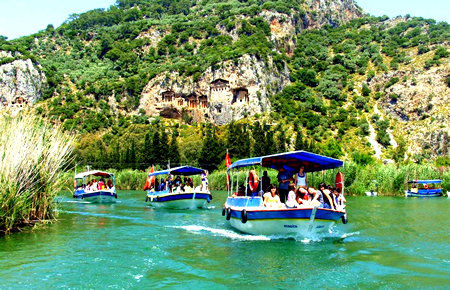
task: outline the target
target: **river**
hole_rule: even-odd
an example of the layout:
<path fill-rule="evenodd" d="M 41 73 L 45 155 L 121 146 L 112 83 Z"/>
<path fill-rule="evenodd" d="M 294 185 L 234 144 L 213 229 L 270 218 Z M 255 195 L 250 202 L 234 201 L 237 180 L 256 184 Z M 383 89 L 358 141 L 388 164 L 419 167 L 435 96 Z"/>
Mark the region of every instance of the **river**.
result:
<path fill-rule="evenodd" d="M 101 205 L 80 202 L 64 196 L 59 198 L 59 222 L 0 238 L 0 288 L 51 288 L 56 287 L 79 288 L 143 288 L 165 287 L 178 288 L 218 288 L 243 287 L 248 288 L 365 287 L 450 287 L 450 230 L 449 213 L 450 199 L 440 198 L 422 200 L 387 197 L 348 197 L 349 224 L 336 226 L 331 237 L 304 239 L 280 239 L 263 236 L 251 236 L 236 232 L 226 224 L 225 218 L 220 215 L 226 192 L 213 192 L 214 198 L 208 209 L 191 211 L 155 210 L 144 204 L 145 193 L 136 191 L 120 191 L 117 204 Z"/>

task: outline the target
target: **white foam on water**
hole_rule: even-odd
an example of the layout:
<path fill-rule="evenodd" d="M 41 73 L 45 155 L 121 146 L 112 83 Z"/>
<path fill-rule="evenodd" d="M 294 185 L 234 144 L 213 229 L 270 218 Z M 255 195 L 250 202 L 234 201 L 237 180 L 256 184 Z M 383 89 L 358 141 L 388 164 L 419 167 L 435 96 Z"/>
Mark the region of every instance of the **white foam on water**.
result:
<path fill-rule="evenodd" d="M 211 228 L 202 226 L 194 225 L 189 225 L 185 226 L 171 226 L 169 227 L 176 228 L 180 228 L 188 231 L 195 232 L 203 232 L 201 231 L 209 232 L 216 235 L 222 236 L 233 239 L 244 240 L 253 240 L 266 241 L 271 240 L 269 237 L 260 235 L 250 235 L 240 234 L 236 232 L 230 230 Z"/>
<path fill-rule="evenodd" d="M 140 279 L 144 276 L 139 274 L 138 275 L 134 275 L 134 279 L 138 280 L 139 282 L 140 280 Z"/>
<path fill-rule="evenodd" d="M 72 201 L 63 201 L 61 202 L 68 203 L 78 203 L 85 204 L 89 204 L 92 202 L 84 201 L 79 201 L 76 200 Z"/>

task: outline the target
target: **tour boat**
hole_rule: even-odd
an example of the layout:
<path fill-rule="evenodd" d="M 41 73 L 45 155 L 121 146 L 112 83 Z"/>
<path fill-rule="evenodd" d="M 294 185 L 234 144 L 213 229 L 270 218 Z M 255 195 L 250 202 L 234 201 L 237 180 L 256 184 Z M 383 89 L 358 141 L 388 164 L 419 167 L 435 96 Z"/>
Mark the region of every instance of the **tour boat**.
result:
<path fill-rule="evenodd" d="M 79 198 L 91 202 L 106 203 L 115 202 L 117 198 L 117 195 L 115 187 L 115 179 L 114 174 L 96 170 L 80 173 L 75 175 L 74 181 L 74 185 L 75 189 L 73 196 L 75 198 Z M 98 186 L 90 186 L 91 181 L 95 179 Z M 100 182 L 98 181 L 103 180 Z"/>
<path fill-rule="evenodd" d="M 181 186 L 177 186 L 173 180 L 169 181 L 166 179 L 164 188 L 155 188 L 153 187 L 147 191 L 147 195 L 146 202 L 149 202 L 152 207 L 159 208 L 186 209 L 194 209 L 203 207 L 212 200 L 212 196 L 205 182 L 201 185 L 194 188 L 189 188 L 185 185 Z M 151 178 L 163 175 L 172 176 L 190 176 L 203 174 L 205 170 L 189 166 L 182 166 L 178 167 L 149 173 L 148 177 Z M 152 181 L 154 185 L 156 182 Z"/>
<path fill-rule="evenodd" d="M 259 193 L 251 195 L 248 191 L 251 191 L 247 185 L 244 196 L 236 196 L 236 194 L 232 194 L 234 185 L 238 186 L 246 183 L 246 180 L 239 182 L 238 176 L 235 181 L 233 173 L 244 167 L 253 167 L 257 166 L 274 169 L 278 171 L 282 168 L 291 176 L 298 171 L 301 166 L 304 166 L 305 172 L 314 172 L 338 168 L 343 166 L 343 162 L 339 160 L 303 151 L 296 151 L 260 157 L 256 157 L 237 161 L 232 164 L 228 167 L 228 173 L 231 173 L 231 185 L 228 190 L 228 197 L 224 205 L 222 213 L 230 223 L 233 228 L 245 233 L 257 235 L 280 236 L 309 236 L 315 233 L 328 233 L 334 224 L 340 220 L 344 223 L 347 223 L 347 219 L 345 206 L 340 207 L 338 210 L 328 209 L 315 206 L 295 208 L 270 208 L 264 206 L 262 194 L 262 189 L 269 185 L 260 183 L 258 184 Z M 342 173 L 338 172 L 335 185 L 343 195 L 343 177 Z"/>
<path fill-rule="evenodd" d="M 378 196 L 377 192 L 375 191 L 367 191 L 365 192 L 366 196 Z"/>
<path fill-rule="evenodd" d="M 442 196 L 442 190 L 440 186 L 441 186 L 442 180 L 413 180 L 408 182 L 409 186 L 408 190 L 405 191 L 405 197 L 438 197 Z"/>

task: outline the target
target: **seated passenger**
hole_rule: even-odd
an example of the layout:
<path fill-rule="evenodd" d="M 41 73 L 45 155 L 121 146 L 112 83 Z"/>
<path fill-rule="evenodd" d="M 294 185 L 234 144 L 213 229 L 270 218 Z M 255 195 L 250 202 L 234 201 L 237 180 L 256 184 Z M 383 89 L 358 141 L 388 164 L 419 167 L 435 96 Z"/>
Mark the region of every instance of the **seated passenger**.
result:
<path fill-rule="evenodd" d="M 313 188 L 310 188 L 311 195 L 307 189 L 301 188 L 300 187 L 297 191 L 297 196 L 296 200 L 300 207 L 310 207 L 312 198 L 313 197 L 315 192 Z"/>
<path fill-rule="evenodd" d="M 296 208 L 300 207 L 300 206 L 296 199 L 295 186 L 295 184 L 290 184 L 289 187 L 289 191 L 286 203 L 285 203 L 287 208 Z"/>
<path fill-rule="evenodd" d="M 104 190 L 105 188 L 105 183 L 103 178 L 101 178 L 98 183 L 98 189 L 100 190 Z"/>
<path fill-rule="evenodd" d="M 312 196 L 311 202 L 311 206 L 316 207 L 322 207 L 323 205 L 323 195 L 321 191 L 319 190 L 315 190 L 314 188 L 310 187 L 309 186 L 308 191 L 309 195 Z"/>
<path fill-rule="evenodd" d="M 90 189 L 91 187 L 91 191 L 97 191 L 98 189 L 98 184 L 95 178 L 94 180 L 93 178 L 92 183 Z"/>
<path fill-rule="evenodd" d="M 332 209 L 336 209 L 334 207 L 334 204 L 331 195 L 331 186 L 326 186 L 324 185 L 322 192 L 324 196 L 324 208 Z"/>
<path fill-rule="evenodd" d="M 109 190 L 113 188 L 112 180 L 110 178 L 107 182 L 107 189 L 109 189 Z"/>
<path fill-rule="evenodd" d="M 280 198 L 277 192 L 277 188 L 275 185 L 271 185 L 269 189 L 270 189 L 270 192 L 266 192 L 263 197 L 264 197 L 264 201 L 263 203 L 266 207 L 273 208 L 281 208 L 284 206 L 283 205 L 280 200 Z"/>
<path fill-rule="evenodd" d="M 267 192 L 270 185 L 271 185 L 271 181 L 267 171 L 265 171 L 264 170 L 263 175 L 261 179 L 262 186 L 261 186 L 263 191 L 266 192 Z"/>
<path fill-rule="evenodd" d="M 166 183 L 164 179 L 162 178 L 161 177 L 159 186 L 158 191 L 164 191 L 166 188 Z"/>
<path fill-rule="evenodd" d="M 240 187 L 239 185 L 238 191 L 233 194 L 233 196 L 245 196 L 245 188 L 242 184 Z"/>

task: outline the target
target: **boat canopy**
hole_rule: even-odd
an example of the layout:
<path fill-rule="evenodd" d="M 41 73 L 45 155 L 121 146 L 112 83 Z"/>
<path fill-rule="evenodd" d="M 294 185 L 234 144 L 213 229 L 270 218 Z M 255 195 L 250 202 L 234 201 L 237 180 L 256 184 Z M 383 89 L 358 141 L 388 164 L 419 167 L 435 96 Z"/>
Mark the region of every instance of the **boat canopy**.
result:
<path fill-rule="evenodd" d="M 149 173 L 148 177 L 149 176 L 166 175 L 170 173 L 170 174 L 187 176 L 192 175 L 196 175 L 200 174 L 204 172 L 204 170 L 199 168 L 188 166 L 179 166 L 181 167 L 177 167 L 169 169 Z"/>
<path fill-rule="evenodd" d="M 240 160 L 233 163 L 228 169 L 232 169 L 257 165 L 278 170 L 282 168 L 290 172 L 297 171 L 301 166 L 305 166 L 305 172 L 312 172 L 336 168 L 343 166 L 343 161 L 336 159 L 312 153 L 304 151 L 296 151 L 292 152 L 289 152 L 271 155 Z"/>
<path fill-rule="evenodd" d="M 442 183 L 442 180 L 410 180 L 412 181 L 408 181 L 408 183 L 412 183 L 425 184 L 433 184 Z"/>
<path fill-rule="evenodd" d="M 81 179 L 87 176 L 91 176 L 89 175 L 96 176 L 100 176 L 108 178 L 114 176 L 114 174 L 106 172 L 95 170 L 91 170 L 93 171 L 89 171 L 77 174 L 76 176 L 75 174 L 75 179 Z"/>

